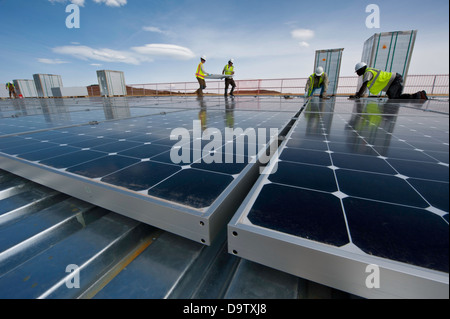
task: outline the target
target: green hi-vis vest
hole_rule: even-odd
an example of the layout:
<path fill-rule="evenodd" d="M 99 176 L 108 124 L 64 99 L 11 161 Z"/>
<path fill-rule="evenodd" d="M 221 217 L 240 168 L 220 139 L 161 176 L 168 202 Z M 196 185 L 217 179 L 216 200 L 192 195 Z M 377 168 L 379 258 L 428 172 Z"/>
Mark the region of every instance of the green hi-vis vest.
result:
<path fill-rule="evenodd" d="M 200 62 L 198 66 L 196 74 L 195 73 L 196 77 L 197 77 L 201 79 L 204 79 L 205 77 L 205 75 L 202 70 L 201 65 L 202 67 L 202 62 Z"/>
<path fill-rule="evenodd" d="M 234 66 L 229 66 L 228 64 L 224 67 L 225 71 L 225 75 L 232 75 L 232 73 L 234 70 Z"/>
<path fill-rule="evenodd" d="M 316 75 L 315 73 L 311 75 L 309 79 L 310 82 L 310 86 L 308 92 L 308 96 L 310 96 L 314 88 L 314 79 Z M 323 72 L 322 75 L 321 75 L 319 80 L 318 87 L 320 87 L 323 82 Z"/>
<path fill-rule="evenodd" d="M 383 71 L 376 69 L 371 68 L 367 68 L 366 72 L 370 72 L 374 75 L 371 81 L 369 81 L 367 86 L 370 92 L 374 95 L 378 95 L 381 91 L 385 91 L 391 79 L 392 75 L 392 73 Z"/>

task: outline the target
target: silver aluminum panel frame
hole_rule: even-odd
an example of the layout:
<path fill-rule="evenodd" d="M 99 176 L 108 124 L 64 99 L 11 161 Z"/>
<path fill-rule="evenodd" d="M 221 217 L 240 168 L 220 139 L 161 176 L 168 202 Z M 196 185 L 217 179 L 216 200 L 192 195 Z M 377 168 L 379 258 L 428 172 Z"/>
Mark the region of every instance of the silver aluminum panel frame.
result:
<path fill-rule="evenodd" d="M 392 298 L 449 299 L 449 274 L 374 256 L 366 254 L 358 249 L 350 246 L 341 248 L 302 238 L 252 224 L 247 217 L 263 186 L 268 183 L 268 176 L 279 158 L 273 157 L 266 168 L 267 172 L 261 175 L 228 225 L 228 252 L 232 254 L 275 269 L 359 296 L 366 298 Z M 368 288 L 366 282 L 374 272 L 370 265 L 375 265 L 379 272 L 379 287 Z M 284 148 L 294 130 L 291 130 L 286 139 L 280 146 L 280 151 Z"/>

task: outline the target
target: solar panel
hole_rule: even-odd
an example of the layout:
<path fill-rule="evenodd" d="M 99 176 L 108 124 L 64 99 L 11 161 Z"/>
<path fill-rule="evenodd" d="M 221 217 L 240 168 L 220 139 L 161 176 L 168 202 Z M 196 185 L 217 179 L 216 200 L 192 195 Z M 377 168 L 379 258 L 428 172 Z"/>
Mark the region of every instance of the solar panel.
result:
<path fill-rule="evenodd" d="M 449 146 L 448 115 L 421 111 L 422 105 L 407 102 L 372 100 L 348 101 L 340 98 L 326 102 L 314 99 L 308 104 L 281 146 L 278 159 L 273 160 L 266 174 L 261 176 L 228 226 L 229 253 L 314 281 L 364 297 L 448 298 L 449 248 L 448 218 L 449 214 Z"/>
<path fill-rule="evenodd" d="M 0 141 L 0 168 L 99 206 L 171 232 L 208 245 L 225 226 L 259 173 L 256 157 L 268 147 L 269 143 L 278 142 L 278 134 L 272 137 L 268 134 L 253 140 L 245 129 L 269 131 L 271 127 L 281 133 L 298 111 L 300 103 L 289 101 L 281 103 L 279 98 L 256 99 L 252 98 L 233 99 L 209 98 L 198 100 L 194 98 L 179 97 L 163 99 L 104 99 L 91 104 L 84 100 L 84 105 L 69 105 L 52 109 L 50 121 L 48 113 L 25 115 L 0 119 L 0 126 L 6 122 Z M 177 131 L 186 133 L 189 138 L 184 140 L 177 135 Z M 226 130 L 238 132 L 227 140 Z M 173 161 L 178 156 L 187 156 L 187 161 Z M 43 123 L 32 127 L 25 123 Z"/>

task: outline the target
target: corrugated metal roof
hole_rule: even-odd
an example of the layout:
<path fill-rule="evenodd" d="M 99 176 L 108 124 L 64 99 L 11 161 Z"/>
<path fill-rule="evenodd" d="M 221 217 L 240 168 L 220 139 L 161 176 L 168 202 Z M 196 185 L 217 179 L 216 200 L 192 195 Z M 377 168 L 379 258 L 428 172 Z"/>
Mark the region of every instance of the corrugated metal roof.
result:
<path fill-rule="evenodd" d="M 281 298 L 286 299 L 309 298 L 349 298 L 348 294 L 239 258 L 228 253 L 225 232 L 212 246 L 206 246 L 133 220 L 39 185 L 4 171 L 0 171 L 0 299 L 55 298 L 83 298 L 120 299 L 161 298 L 250 299 Z"/>

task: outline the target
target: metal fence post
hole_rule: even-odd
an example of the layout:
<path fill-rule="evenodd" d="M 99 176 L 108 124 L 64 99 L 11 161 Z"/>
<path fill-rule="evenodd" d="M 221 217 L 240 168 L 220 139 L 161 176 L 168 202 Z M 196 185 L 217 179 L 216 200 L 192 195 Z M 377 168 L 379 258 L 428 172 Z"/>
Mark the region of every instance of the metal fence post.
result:
<path fill-rule="evenodd" d="M 437 75 L 434 76 L 434 77 L 431 93 L 431 95 L 433 95 L 436 81 Z"/>

